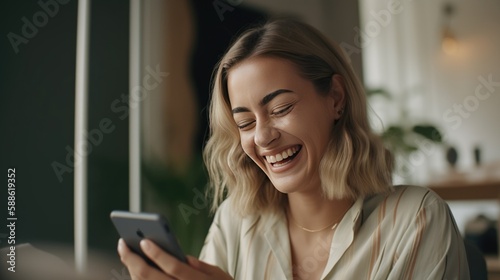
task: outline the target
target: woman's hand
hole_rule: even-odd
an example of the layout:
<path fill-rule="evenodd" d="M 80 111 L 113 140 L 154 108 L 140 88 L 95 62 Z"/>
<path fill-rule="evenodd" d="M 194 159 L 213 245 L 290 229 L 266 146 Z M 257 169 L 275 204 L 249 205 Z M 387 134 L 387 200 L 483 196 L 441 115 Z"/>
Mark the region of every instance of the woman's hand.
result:
<path fill-rule="evenodd" d="M 155 268 L 147 264 L 142 257 L 134 253 L 130 250 L 121 238 L 118 244 L 118 251 L 122 262 L 128 269 L 133 280 L 167 280 L 171 279 L 188 280 L 188 279 L 203 280 L 215 279 L 222 280 L 233 280 L 230 276 L 219 268 L 203 262 L 191 256 L 187 256 L 188 264 L 182 262 L 164 251 L 151 241 L 147 240 L 142 240 L 140 245 L 142 250 L 160 269 Z"/>

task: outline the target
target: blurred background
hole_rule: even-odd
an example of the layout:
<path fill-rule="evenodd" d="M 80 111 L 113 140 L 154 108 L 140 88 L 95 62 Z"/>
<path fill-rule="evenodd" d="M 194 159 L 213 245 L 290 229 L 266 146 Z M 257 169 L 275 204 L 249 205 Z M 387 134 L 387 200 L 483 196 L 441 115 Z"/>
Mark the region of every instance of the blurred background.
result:
<path fill-rule="evenodd" d="M 201 152 L 207 131 L 207 104 L 213 67 L 236 35 L 246 28 L 276 14 L 296 16 L 318 28 L 342 47 L 365 86 L 371 107 L 370 116 L 373 125 L 396 155 L 399 167 L 394 174 L 394 183 L 430 186 L 448 201 L 463 235 L 473 241 L 487 255 L 497 255 L 498 200 L 500 196 L 500 128 L 498 123 L 500 102 L 500 38 L 498 34 L 500 2 L 488 0 L 411 1 L 367 0 L 351 1 L 329 0 L 203 0 L 193 1 L 142 0 L 141 5 L 140 71 L 144 89 L 140 96 L 141 202 L 143 211 L 160 212 L 170 220 L 184 250 L 193 256 L 199 253 L 211 219 L 203 194 L 207 179 L 201 159 Z M 78 0 L 23 1 L 0 2 L 0 107 L 0 153 L 2 172 L 16 167 L 16 243 L 29 243 L 41 250 L 59 256 L 72 266 L 74 235 L 73 203 L 76 33 Z M 117 280 L 123 271 L 115 250 L 118 236 L 109 219 L 110 210 L 129 208 L 129 120 L 131 91 L 129 87 L 130 17 L 130 1 L 109 0 L 91 2 L 88 97 L 88 135 L 90 150 L 88 156 L 88 246 L 95 258 L 108 261 L 103 277 Z M 0 197 L 5 209 L 0 210 L 0 220 L 6 221 L 7 193 L 2 191 Z M 0 228 L 0 248 L 7 245 L 8 230 Z M 500 262 L 494 257 L 488 264 L 491 271 L 500 270 Z"/>

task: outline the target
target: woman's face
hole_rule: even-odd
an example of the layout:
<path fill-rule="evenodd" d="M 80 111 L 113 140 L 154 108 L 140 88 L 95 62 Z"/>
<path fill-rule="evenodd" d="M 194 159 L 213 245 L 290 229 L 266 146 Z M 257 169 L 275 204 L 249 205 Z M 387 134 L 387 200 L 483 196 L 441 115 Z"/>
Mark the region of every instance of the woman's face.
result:
<path fill-rule="evenodd" d="M 333 93 L 319 94 L 316 90 L 312 82 L 300 76 L 296 66 L 288 60 L 269 57 L 253 57 L 240 62 L 231 69 L 228 74 L 228 85 L 229 97 L 234 120 L 239 129 L 241 145 L 244 151 L 266 174 L 276 188 L 283 193 L 314 191 L 320 189 L 319 165 L 327 147 L 334 122 L 339 116 L 336 109 L 337 105 Z"/>

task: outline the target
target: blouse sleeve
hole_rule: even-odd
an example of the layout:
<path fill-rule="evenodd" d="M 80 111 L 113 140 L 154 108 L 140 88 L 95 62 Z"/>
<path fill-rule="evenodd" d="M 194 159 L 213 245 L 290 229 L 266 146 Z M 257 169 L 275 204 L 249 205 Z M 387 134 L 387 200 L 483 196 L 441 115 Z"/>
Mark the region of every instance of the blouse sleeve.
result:
<path fill-rule="evenodd" d="M 228 212 L 229 208 L 228 202 L 224 201 L 219 207 L 214 217 L 214 219 L 206 237 L 204 245 L 200 253 L 199 259 L 209 264 L 217 266 L 226 272 L 231 274 L 230 268 L 232 261 L 233 250 L 228 250 L 238 244 L 233 244 L 235 240 L 234 236 L 238 233 L 235 232 L 234 225 L 235 221 Z"/>
<path fill-rule="evenodd" d="M 420 207 L 413 219 L 413 223 L 411 223 L 405 231 L 397 248 L 397 253 L 393 261 L 393 268 L 388 278 L 391 279 L 469 279 L 469 270 L 463 241 L 450 210 L 447 204 L 433 192 L 429 191 L 424 197 Z"/>

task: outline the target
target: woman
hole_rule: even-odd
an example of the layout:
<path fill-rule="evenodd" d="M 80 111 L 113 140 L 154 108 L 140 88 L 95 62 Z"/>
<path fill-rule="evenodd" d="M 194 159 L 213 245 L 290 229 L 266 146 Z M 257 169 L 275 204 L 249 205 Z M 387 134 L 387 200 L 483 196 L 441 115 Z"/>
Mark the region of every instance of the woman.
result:
<path fill-rule="evenodd" d="M 367 117 L 366 99 L 360 83 L 339 48 L 310 26 L 292 19 L 277 19 L 243 33 L 221 60 L 216 72 L 210 109 L 211 134 L 204 153 L 214 195 L 213 208 L 217 212 L 198 261 L 190 256 L 188 265 L 179 262 L 147 240 L 143 241 L 145 252 L 161 269 L 152 268 L 119 241 L 119 253 L 134 279 L 412 279 L 468 279 L 468 268 L 463 243 L 447 205 L 434 193 L 424 188 L 408 186 L 393 187 L 391 182 L 392 158 L 376 135 L 370 129 Z"/>

